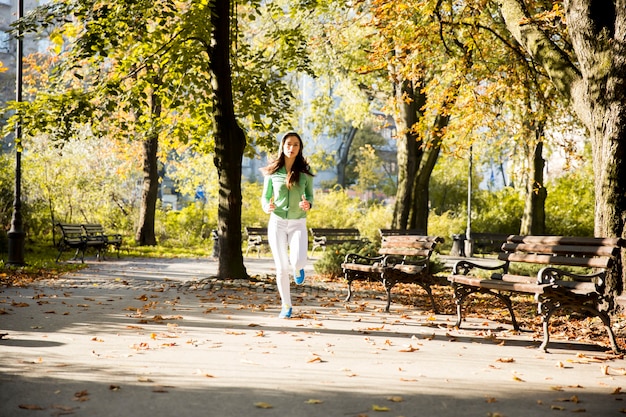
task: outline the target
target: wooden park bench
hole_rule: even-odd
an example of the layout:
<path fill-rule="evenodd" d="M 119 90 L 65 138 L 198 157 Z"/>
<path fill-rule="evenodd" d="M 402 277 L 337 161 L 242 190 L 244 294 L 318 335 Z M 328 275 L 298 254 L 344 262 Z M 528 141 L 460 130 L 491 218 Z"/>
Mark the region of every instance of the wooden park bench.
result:
<path fill-rule="evenodd" d="M 505 242 L 510 234 L 492 233 L 487 233 L 471 232 L 471 238 L 473 242 L 473 252 L 482 254 L 497 253 Z"/>
<path fill-rule="evenodd" d="M 104 249 L 108 251 L 110 247 L 114 247 L 117 253 L 117 257 L 120 258 L 120 251 L 122 244 L 122 235 L 118 234 L 106 233 L 103 226 L 100 224 L 82 224 L 81 226 L 83 230 L 89 246 L 91 241 L 97 247 L 101 241 L 105 242 Z M 102 254 L 98 251 L 98 258 Z"/>
<path fill-rule="evenodd" d="M 252 249 L 257 251 L 257 258 L 260 257 L 260 250 L 262 246 L 268 244 L 267 235 L 267 227 L 247 227 L 245 228 L 247 239 L 247 246 L 245 256 L 247 257 L 250 250 Z"/>
<path fill-rule="evenodd" d="M 606 328 L 614 352 L 619 351 L 610 323 L 609 312 L 614 302 L 613 297 L 605 292 L 605 280 L 606 270 L 611 267 L 620 249 L 624 244 L 624 240 L 619 238 L 593 238 L 550 236 L 527 236 L 511 235 L 503 245 L 497 259 L 504 262 L 494 266 L 484 266 L 465 260 L 457 261 L 448 280 L 452 283 L 457 311 L 456 327 L 460 327 L 463 319 L 463 303 L 471 293 L 482 293 L 494 295 L 504 303 L 510 314 L 513 328 L 519 331 L 519 326 L 515 318 L 511 298 L 512 294 L 524 294 L 533 295 L 538 305 L 538 312 L 542 320 L 544 337 L 540 348 L 546 350 L 550 339 L 549 320 L 558 309 L 565 309 L 599 317 Z M 537 273 L 516 274 L 511 272 L 511 265 L 519 267 L 523 264 L 536 267 Z M 479 277 L 475 272 L 480 270 L 487 271 L 488 277 Z"/>
<path fill-rule="evenodd" d="M 369 239 L 362 237 L 358 229 L 354 228 L 311 228 L 310 230 L 313 240 L 311 252 L 311 257 L 316 249 L 320 248 L 324 251 L 327 246 L 336 245 L 347 243 L 367 243 Z"/>
<path fill-rule="evenodd" d="M 378 281 L 382 283 L 387 295 L 386 311 L 389 312 L 391 301 L 391 290 L 398 283 L 414 283 L 422 287 L 428 294 L 434 311 L 438 312 L 430 285 L 436 284 L 436 280 L 430 272 L 430 258 L 437 244 L 443 242 L 442 238 L 434 236 L 408 235 L 393 235 L 383 237 L 379 251 L 379 256 L 373 257 L 368 257 L 353 253 L 346 254 L 345 261 L 341 266 L 348 284 L 348 294 L 345 301 L 350 301 L 352 294 L 352 281 L 359 280 Z"/>
<path fill-rule="evenodd" d="M 117 248 L 118 254 L 122 243 L 122 238 L 120 234 L 109 235 L 105 234 L 102 226 L 95 224 L 79 224 L 57 223 L 57 227 L 61 230 L 62 235 L 58 245 L 59 251 L 55 262 L 58 262 L 63 252 L 68 249 L 77 249 L 72 260 L 76 260 L 80 252 L 82 262 L 84 263 L 84 256 L 87 249 L 92 248 L 96 251 L 96 255 L 99 260 L 104 258 L 104 253 L 110 245 Z"/>

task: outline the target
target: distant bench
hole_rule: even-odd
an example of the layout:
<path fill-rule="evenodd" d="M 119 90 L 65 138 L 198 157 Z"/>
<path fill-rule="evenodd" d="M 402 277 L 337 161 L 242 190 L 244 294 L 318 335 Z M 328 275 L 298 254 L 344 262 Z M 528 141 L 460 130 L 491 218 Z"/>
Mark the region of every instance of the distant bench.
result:
<path fill-rule="evenodd" d="M 311 252 L 311 257 L 315 250 L 320 248 L 324 251 L 327 246 L 348 243 L 367 243 L 369 240 L 361 235 L 358 229 L 354 228 L 311 228 L 310 230 L 313 240 Z"/>
<path fill-rule="evenodd" d="M 352 281 L 357 280 L 378 281 L 382 283 L 387 295 L 386 311 L 389 312 L 391 301 L 391 290 L 398 283 L 414 283 L 420 285 L 428 294 L 434 311 L 438 312 L 432 292 L 431 286 L 437 282 L 430 272 L 430 258 L 437 244 L 444 241 L 441 237 L 433 236 L 406 235 L 393 235 L 383 237 L 379 251 L 379 256 L 369 257 L 354 253 L 348 253 L 342 266 L 344 276 L 348 283 L 348 294 L 345 301 L 349 301 L 352 295 Z"/>
<path fill-rule="evenodd" d="M 500 249 L 510 235 L 511 234 L 491 233 L 479 233 L 471 232 L 470 236 L 472 241 L 473 241 L 474 253 L 479 253 L 483 254 L 488 253 L 496 253 L 500 251 Z"/>
<path fill-rule="evenodd" d="M 262 246 L 268 244 L 267 235 L 268 231 L 267 227 L 247 227 L 245 228 L 247 239 L 247 246 L 245 254 L 246 258 L 250 250 L 252 249 L 257 251 L 257 257 L 261 256 L 260 255 L 260 250 Z"/>
<path fill-rule="evenodd" d="M 96 251 L 97 260 L 104 259 L 104 252 L 111 246 L 116 247 L 118 259 L 119 253 L 122 243 L 122 236 L 119 234 L 106 234 L 102 225 L 98 224 L 79 224 L 57 223 L 57 227 L 61 230 L 62 235 L 58 245 L 60 249 L 55 262 L 58 262 L 63 252 L 68 249 L 76 249 L 75 256 L 71 259 L 75 260 L 80 252 L 82 262 L 84 263 L 84 256 L 87 249 L 92 248 Z"/>
<path fill-rule="evenodd" d="M 610 309 L 614 302 L 612 295 L 605 294 L 605 280 L 606 270 L 611 267 L 625 240 L 618 238 L 593 238 L 550 236 L 526 236 L 510 235 L 497 258 L 504 263 L 497 266 L 486 266 L 463 260 L 457 262 L 448 278 L 453 287 L 457 313 L 456 327 L 460 327 L 463 319 L 463 302 L 471 293 L 482 293 L 494 295 L 504 303 L 510 314 L 514 330 L 519 329 L 512 306 L 511 295 L 516 293 L 534 295 L 542 321 L 544 338 L 540 348 L 546 351 L 549 340 L 549 320 L 553 313 L 560 309 L 567 309 L 598 317 L 602 320 L 609 337 L 612 348 L 615 352 L 619 351 L 610 323 Z M 510 272 L 511 264 L 535 265 L 538 273 L 514 274 Z M 472 273 L 477 270 L 494 271 L 487 279 Z"/>

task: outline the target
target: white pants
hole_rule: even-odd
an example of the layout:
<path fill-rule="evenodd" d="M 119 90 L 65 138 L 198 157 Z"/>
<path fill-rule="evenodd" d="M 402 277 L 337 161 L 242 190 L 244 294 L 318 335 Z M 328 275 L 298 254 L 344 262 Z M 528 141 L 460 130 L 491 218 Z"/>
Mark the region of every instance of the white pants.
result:
<path fill-rule="evenodd" d="M 292 306 L 290 290 L 290 275 L 304 268 L 307 260 L 308 246 L 308 237 L 306 223 L 306 219 L 283 219 L 272 213 L 269 220 L 268 227 L 268 241 L 271 249 L 275 264 L 277 285 L 281 299 L 282 304 Z"/>

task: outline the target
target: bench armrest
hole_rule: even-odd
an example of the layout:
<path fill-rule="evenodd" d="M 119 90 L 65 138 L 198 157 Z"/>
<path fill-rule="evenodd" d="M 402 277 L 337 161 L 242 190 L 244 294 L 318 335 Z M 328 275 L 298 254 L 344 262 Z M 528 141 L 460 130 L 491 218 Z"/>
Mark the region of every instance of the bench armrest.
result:
<path fill-rule="evenodd" d="M 506 262 L 500 265 L 493 266 L 489 266 L 477 264 L 466 260 L 457 261 L 453 267 L 452 273 L 455 275 L 459 274 L 462 275 L 466 275 L 473 269 L 490 270 L 494 271 L 497 270 L 502 269 L 504 273 L 508 272 L 508 263 Z"/>
<path fill-rule="evenodd" d="M 322 244 L 326 244 L 327 238 L 326 236 L 313 236 L 313 239 L 314 243 Z"/>
<path fill-rule="evenodd" d="M 406 257 L 395 255 L 386 255 L 383 261 L 383 266 L 391 266 L 399 264 L 412 265 L 421 266 L 425 266 L 429 265 L 429 258 L 415 259 L 407 259 Z"/>
<path fill-rule="evenodd" d="M 384 256 L 380 256 L 370 257 L 354 253 L 348 253 L 345 257 L 345 263 L 355 263 L 372 264 L 376 262 L 379 262 L 383 260 Z"/>
<path fill-rule="evenodd" d="M 262 244 L 262 236 L 258 235 L 252 235 L 248 237 L 247 241 L 249 245 L 258 245 Z"/>
<path fill-rule="evenodd" d="M 606 275 L 606 271 L 602 271 L 594 274 L 578 274 L 552 267 L 544 267 L 538 272 L 537 281 L 540 284 L 557 284 L 557 281 L 562 281 L 567 277 L 579 282 L 590 282 L 594 283 L 597 289 L 604 288 L 604 280 Z"/>

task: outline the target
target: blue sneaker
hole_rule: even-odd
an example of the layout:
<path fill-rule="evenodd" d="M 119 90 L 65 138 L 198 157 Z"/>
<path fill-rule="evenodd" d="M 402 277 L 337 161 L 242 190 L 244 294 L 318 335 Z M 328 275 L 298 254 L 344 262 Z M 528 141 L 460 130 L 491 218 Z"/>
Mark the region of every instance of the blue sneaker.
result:
<path fill-rule="evenodd" d="M 305 270 L 301 269 L 300 270 L 298 273 L 294 274 L 294 280 L 297 285 L 301 285 L 304 283 L 305 275 L 304 271 Z"/>
<path fill-rule="evenodd" d="M 291 318 L 292 312 L 292 307 L 287 306 L 283 306 L 280 313 L 278 317 L 282 319 Z"/>

